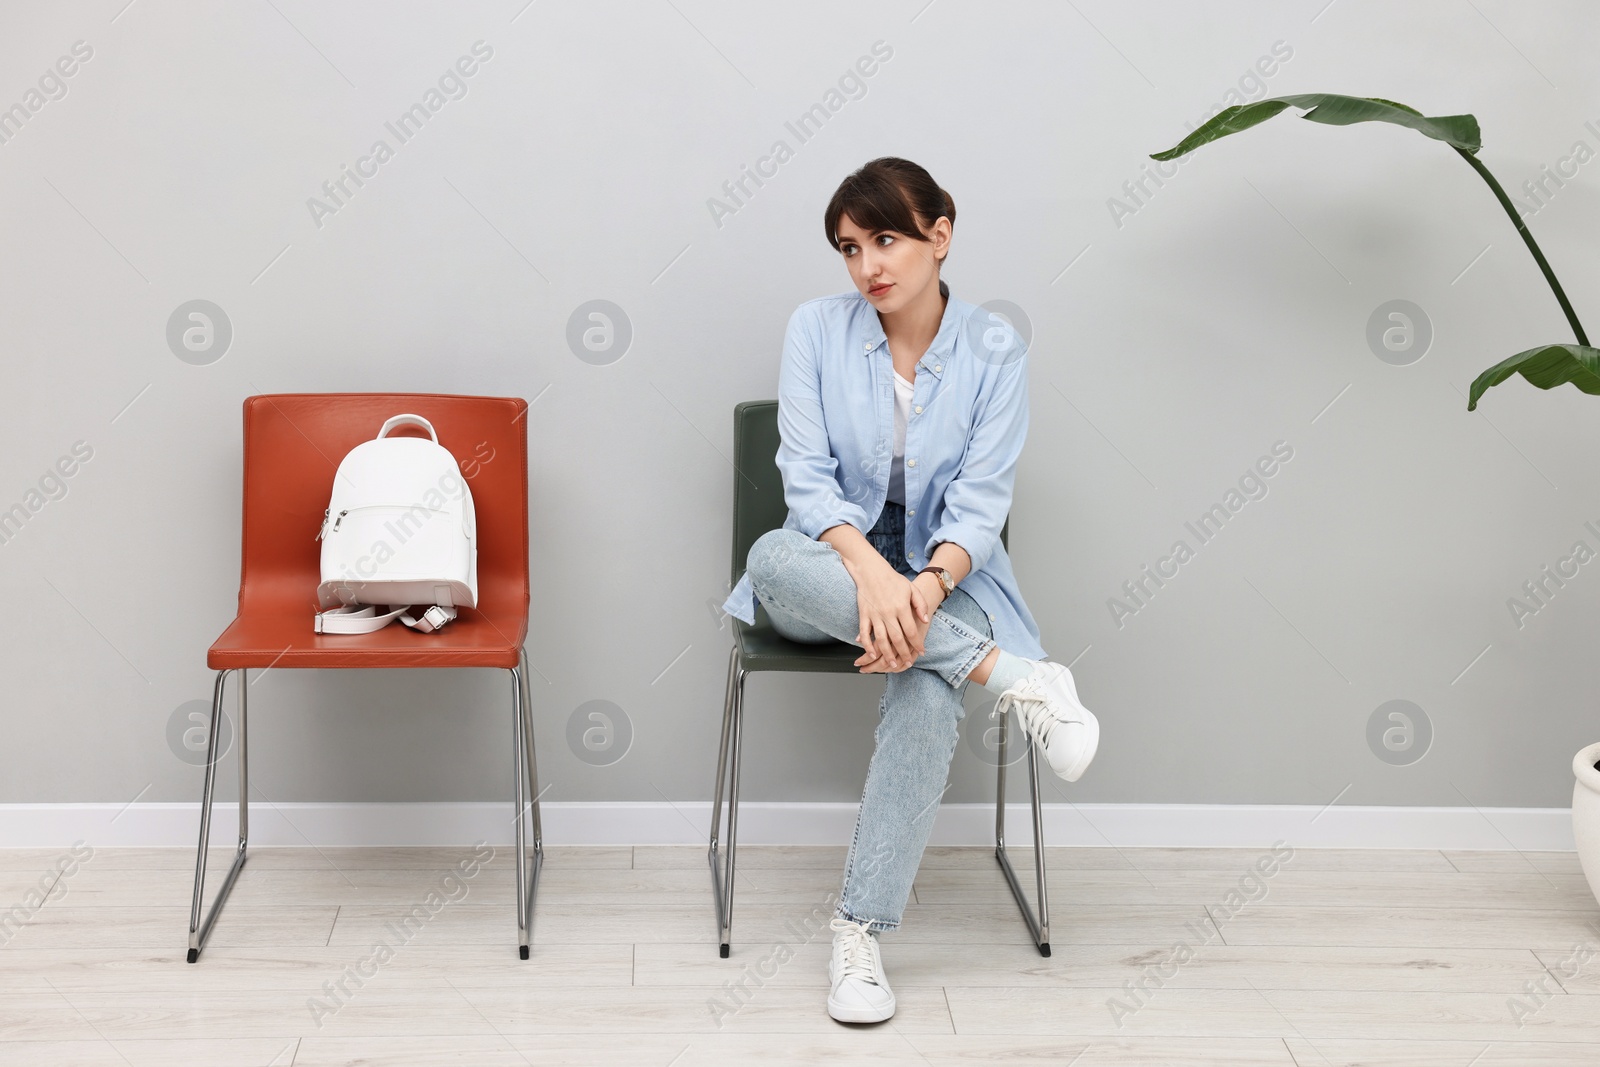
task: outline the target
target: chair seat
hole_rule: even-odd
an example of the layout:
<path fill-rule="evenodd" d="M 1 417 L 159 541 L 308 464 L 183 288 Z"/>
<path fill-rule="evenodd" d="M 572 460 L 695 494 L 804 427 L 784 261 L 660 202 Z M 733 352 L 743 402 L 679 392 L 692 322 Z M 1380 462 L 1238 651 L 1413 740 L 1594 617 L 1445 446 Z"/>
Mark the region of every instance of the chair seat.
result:
<path fill-rule="evenodd" d="M 773 627 L 764 607 L 758 604 L 754 625 L 734 618 L 735 635 L 738 646 L 739 663 L 744 671 L 797 671 L 843 673 L 860 673 L 854 662 L 862 653 L 862 649 L 846 642 L 834 640 L 816 644 L 792 641 L 778 633 Z"/>
<path fill-rule="evenodd" d="M 209 649 L 206 662 L 211 670 L 276 667 L 303 668 L 518 667 L 520 650 L 526 635 L 526 614 L 511 610 L 461 608 L 458 617 L 436 633 L 420 633 L 397 621 L 374 633 L 320 635 L 313 632 L 313 610 L 309 601 L 302 607 L 253 608 L 237 617 Z"/>

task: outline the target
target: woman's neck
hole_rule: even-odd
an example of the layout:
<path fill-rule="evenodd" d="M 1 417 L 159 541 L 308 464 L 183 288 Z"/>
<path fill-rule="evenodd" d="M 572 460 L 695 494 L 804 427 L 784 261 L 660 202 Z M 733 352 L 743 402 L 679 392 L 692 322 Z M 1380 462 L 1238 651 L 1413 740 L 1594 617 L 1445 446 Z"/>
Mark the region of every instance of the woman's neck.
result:
<path fill-rule="evenodd" d="M 942 292 L 936 275 L 931 283 L 909 303 L 898 311 L 888 314 L 878 313 L 897 371 L 906 379 L 911 380 L 915 366 L 938 333 L 948 299 Z"/>

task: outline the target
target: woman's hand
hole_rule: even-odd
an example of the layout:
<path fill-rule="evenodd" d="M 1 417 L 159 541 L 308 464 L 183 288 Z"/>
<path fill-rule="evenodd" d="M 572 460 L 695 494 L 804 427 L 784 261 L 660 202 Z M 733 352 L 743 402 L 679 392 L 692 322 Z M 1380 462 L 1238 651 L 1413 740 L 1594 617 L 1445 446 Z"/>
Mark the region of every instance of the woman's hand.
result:
<path fill-rule="evenodd" d="M 861 622 L 855 642 L 865 650 L 855 663 L 862 673 L 896 673 L 912 666 L 925 650 L 925 637 L 932 615 L 943 599 L 942 588 L 929 589 L 916 580 L 909 581 L 885 561 L 882 567 L 870 566 L 865 574 L 846 560 L 846 568 L 856 582 Z"/>
<path fill-rule="evenodd" d="M 860 632 L 856 633 L 856 643 L 867 649 L 855 661 L 862 673 L 898 673 L 910 666 L 925 652 L 928 629 L 934 613 L 944 601 L 944 590 L 935 578 L 922 582 L 920 574 L 909 582 L 897 571 L 893 574 L 903 583 L 897 588 L 903 590 L 912 615 L 912 629 L 906 630 L 901 623 L 901 636 L 912 651 L 910 659 L 900 659 L 882 650 L 882 641 L 863 641 Z M 862 604 L 861 585 L 856 585 L 856 603 Z M 861 627 L 866 631 L 867 623 Z M 877 633 L 875 627 L 870 632 Z"/>
<path fill-rule="evenodd" d="M 935 578 L 925 579 L 920 573 L 910 581 L 912 606 L 917 619 L 916 631 L 907 638 L 914 647 L 925 651 L 926 634 L 931 623 L 932 614 L 937 611 L 945 598 L 944 591 Z M 904 664 L 893 670 L 885 666 L 876 652 L 868 651 L 856 661 L 856 666 L 864 668 L 862 673 L 896 673 L 910 665 Z"/>

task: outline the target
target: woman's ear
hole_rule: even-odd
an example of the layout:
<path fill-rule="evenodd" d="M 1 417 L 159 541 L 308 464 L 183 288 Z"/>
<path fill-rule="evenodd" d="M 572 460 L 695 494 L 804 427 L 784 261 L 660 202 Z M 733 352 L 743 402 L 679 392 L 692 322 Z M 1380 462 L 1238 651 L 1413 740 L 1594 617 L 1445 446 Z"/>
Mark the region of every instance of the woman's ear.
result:
<path fill-rule="evenodd" d="M 949 247 L 953 234 L 952 224 L 947 216 L 941 215 L 935 221 L 931 229 L 930 237 L 934 247 L 936 263 L 941 263 L 948 254 Z"/>

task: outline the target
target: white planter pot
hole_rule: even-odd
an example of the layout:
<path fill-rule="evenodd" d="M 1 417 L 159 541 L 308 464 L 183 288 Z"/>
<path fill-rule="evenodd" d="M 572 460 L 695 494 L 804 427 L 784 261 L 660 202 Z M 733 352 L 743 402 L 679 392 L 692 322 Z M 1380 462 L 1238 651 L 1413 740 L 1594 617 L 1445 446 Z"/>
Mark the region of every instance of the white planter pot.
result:
<path fill-rule="evenodd" d="M 1573 768 L 1576 780 L 1574 790 L 1572 809 L 1573 824 L 1578 856 L 1592 893 L 1600 902 L 1600 770 L 1596 770 L 1596 763 L 1600 761 L 1600 742 L 1580 750 L 1574 759 Z"/>

